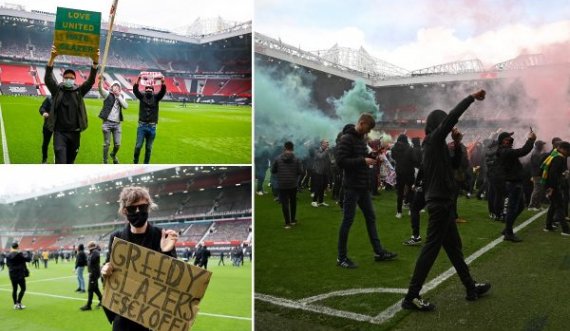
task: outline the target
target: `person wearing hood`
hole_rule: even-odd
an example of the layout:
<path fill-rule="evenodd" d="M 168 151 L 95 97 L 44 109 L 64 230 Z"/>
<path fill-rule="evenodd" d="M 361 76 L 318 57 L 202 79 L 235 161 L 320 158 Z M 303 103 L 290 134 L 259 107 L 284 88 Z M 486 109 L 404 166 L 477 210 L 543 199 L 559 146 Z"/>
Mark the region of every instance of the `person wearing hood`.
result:
<path fill-rule="evenodd" d="M 93 59 L 93 63 L 87 80 L 80 86 L 75 86 L 75 81 L 76 75 L 74 70 L 66 69 L 63 74 L 63 83 L 58 84 L 53 73 L 55 59 L 58 54 L 56 47 L 52 45 L 51 55 L 47 65 L 44 80 L 46 85 L 52 96 L 52 105 L 49 113 L 47 116 L 47 128 L 54 133 L 53 144 L 56 164 L 72 164 L 74 163 L 80 147 L 80 133 L 88 128 L 88 120 L 84 98 L 94 85 L 98 66 L 99 49 Z"/>
<path fill-rule="evenodd" d="M 397 197 L 397 211 L 396 218 L 402 218 L 402 205 L 404 200 L 409 204 L 412 200 L 413 194 L 411 188 L 414 183 L 414 161 L 413 163 L 414 156 L 412 147 L 409 144 L 408 138 L 405 134 L 401 134 L 397 139 L 397 141 L 394 145 L 391 150 L 392 157 L 395 161 Z"/>
<path fill-rule="evenodd" d="M 535 133 L 531 131 L 528 135 L 528 138 L 524 146 L 518 149 L 513 148 L 514 140 L 511 133 L 507 132 L 502 132 L 497 139 L 499 146 L 497 152 L 498 167 L 500 175 L 505 180 L 505 198 L 508 202 L 506 204 L 505 227 L 502 232 L 505 241 L 518 242 L 522 241 L 519 237 L 514 234 L 513 229 L 514 223 L 519 214 L 524 210 L 523 183 L 524 174 L 523 167 L 519 159 L 532 151 L 536 137 Z"/>
<path fill-rule="evenodd" d="M 115 237 L 135 244 L 174 258 L 177 258 L 175 245 L 178 239 L 178 233 L 174 230 L 165 230 L 152 225 L 148 221 L 149 215 L 149 211 L 157 207 L 154 203 L 147 188 L 131 186 L 123 188 L 119 197 L 119 214 L 127 218 L 128 224 L 122 229 L 116 231 L 111 234 L 105 263 L 101 269 L 101 274 L 104 280 L 113 273 L 113 268 L 110 262 L 110 258 L 112 253 L 112 244 Z M 113 331 L 150 331 L 147 328 L 131 320 L 114 313 L 104 307 L 104 310 L 109 321 L 113 325 Z"/>
<path fill-rule="evenodd" d="M 294 153 L 294 144 L 288 140 L 284 145 L 283 153 L 276 158 L 271 167 L 271 173 L 275 175 L 279 189 L 279 201 L 280 201 L 285 222 L 284 229 L 290 229 L 292 225 L 296 225 L 296 204 L 297 186 L 299 181 L 299 177 L 304 173 L 301 161 L 297 159 Z"/>
<path fill-rule="evenodd" d="M 423 143 L 423 180 L 426 205 L 429 216 L 426 241 L 418 257 L 412 278 L 406 295 L 401 305 L 404 309 L 423 311 L 431 311 L 435 310 L 435 305 L 421 298 L 420 292 L 442 246 L 443 247 L 466 289 L 466 299 L 471 301 L 476 300 L 490 289 L 490 283 L 477 283 L 473 280 L 463 256 L 461 240 L 453 214 L 453 204 L 458 192 L 452 170 L 460 166 L 461 156 L 461 149 L 458 143 L 454 144 L 455 148 L 453 160 L 450 155 L 446 141 L 446 137 L 451 133 L 454 141 L 458 140 L 460 133 L 455 127 L 460 117 L 475 100 L 484 100 L 486 91 L 481 90 L 463 99 L 448 115 L 442 110 L 434 110 L 427 117 L 425 130 L 426 136 Z"/>
<path fill-rule="evenodd" d="M 99 289 L 99 279 L 101 275 L 100 268 L 100 254 L 98 244 L 94 241 L 90 241 L 87 246 L 89 253 L 87 258 L 88 276 L 88 301 L 86 305 L 81 307 L 80 310 L 83 311 L 91 310 L 91 306 L 93 298 L 93 294 L 96 294 L 99 300 L 97 308 L 101 307 L 102 295 Z"/>
<path fill-rule="evenodd" d="M 6 257 L 6 264 L 9 270 L 9 276 L 12 286 L 12 297 L 15 310 L 20 310 L 26 308 L 22 303 L 22 300 L 26 290 L 26 284 L 25 277 L 29 277 L 29 271 L 27 268 L 26 263 L 31 261 L 29 254 L 24 255 L 19 249 L 19 244 L 15 241 L 11 246 L 11 250 Z M 17 292 L 18 287 L 20 287 L 20 293 Z"/>
<path fill-rule="evenodd" d="M 104 141 L 103 148 L 103 163 L 107 164 L 108 160 L 111 136 L 113 137 L 113 149 L 110 155 L 114 165 L 119 163 L 117 156 L 121 143 L 121 123 L 123 120 L 123 115 L 122 110 L 128 108 L 128 104 L 122 95 L 121 85 L 119 81 L 113 81 L 110 88 L 110 92 L 103 87 L 103 77 L 100 75 L 99 80 L 98 88 L 100 96 L 104 99 L 102 108 L 99 114 L 99 118 L 103 120 L 102 129 Z"/>
<path fill-rule="evenodd" d="M 362 113 L 359 118 L 356 125 L 351 124 L 345 126 L 336 150 L 336 160 L 338 165 L 343 171 L 344 176 L 343 185 L 344 192 L 343 209 L 343 219 L 339 230 L 337 266 L 344 268 L 353 269 L 359 267 L 347 256 L 349 232 L 355 217 L 356 208 L 358 204 L 364 215 L 368 236 L 374 252 L 374 260 L 378 262 L 396 259 L 397 254 L 385 250 L 381 244 L 376 227 L 376 218 L 371 198 L 369 169 L 377 163 L 376 158 L 369 157 L 366 136 L 376 125 L 374 118 L 370 113 Z"/>
<path fill-rule="evenodd" d="M 159 116 L 159 103 L 166 94 L 166 88 L 164 75 L 161 78 L 161 88 L 159 93 L 155 94 L 153 85 L 146 85 L 144 88 L 145 93 L 143 95 L 139 90 L 139 84 L 142 78 L 139 76 L 137 81 L 133 86 L 133 92 L 139 101 L 139 123 L 137 131 L 137 137 L 134 154 L 134 163 L 138 165 L 140 152 L 143 144 L 146 140 L 144 162 L 147 165 L 150 161 L 153 143 L 156 136 L 156 128 Z"/>

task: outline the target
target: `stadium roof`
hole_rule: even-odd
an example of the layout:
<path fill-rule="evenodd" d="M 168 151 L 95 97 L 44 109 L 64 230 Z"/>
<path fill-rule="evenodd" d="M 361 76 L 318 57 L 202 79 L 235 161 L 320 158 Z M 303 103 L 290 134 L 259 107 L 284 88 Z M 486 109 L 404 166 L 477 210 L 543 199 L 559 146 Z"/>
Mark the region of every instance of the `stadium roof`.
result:
<path fill-rule="evenodd" d="M 222 23 L 214 26 L 220 29 L 211 29 L 206 33 L 194 35 L 179 34 L 163 29 L 154 27 L 124 23 L 116 23 L 113 31 L 143 36 L 151 38 L 163 39 L 196 44 L 202 44 L 239 36 L 245 34 L 252 33 L 252 25 L 251 21 L 239 23 L 227 21 L 220 18 Z M 26 11 L 20 6 L 0 5 L 0 19 L 23 23 L 30 23 L 30 26 L 38 24 L 44 27 L 52 27 L 55 22 L 55 14 L 41 11 Z M 108 22 L 102 20 L 102 30 L 108 30 Z M 206 27 L 212 27 L 209 25 L 202 24 Z"/>
<path fill-rule="evenodd" d="M 294 46 L 284 43 L 279 39 L 275 39 L 256 32 L 255 37 L 255 52 L 273 58 L 352 80 L 363 80 L 367 85 L 376 87 L 385 86 L 424 84 L 503 78 L 517 76 L 519 71 L 523 69 L 531 70 L 544 65 L 570 65 L 570 58 L 563 60 L 553 59 L 541 54 L 524 55 L 498 64 L 486 69 L 479 59 L 470 59 L 442 64 L 418 70 L 409 71 L 372 56 L 363 48 L 356 50 L 335 45 L 330 50 L 306 51 Z"/>

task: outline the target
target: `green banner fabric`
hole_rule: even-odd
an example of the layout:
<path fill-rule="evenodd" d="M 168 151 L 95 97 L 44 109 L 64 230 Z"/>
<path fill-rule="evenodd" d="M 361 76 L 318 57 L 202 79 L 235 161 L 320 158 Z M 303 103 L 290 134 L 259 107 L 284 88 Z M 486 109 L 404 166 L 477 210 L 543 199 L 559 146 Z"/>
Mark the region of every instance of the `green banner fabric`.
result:
<path fill-rule="evenodd" d="M 68 55 L 88 57 L 93 59 L 96 54 L 99 47 L 100 39 L 101 17 L 101 13 L 61 7 L 57 7 L 56 21 L 55 26 L 54 43 L 59 55 Z"/>

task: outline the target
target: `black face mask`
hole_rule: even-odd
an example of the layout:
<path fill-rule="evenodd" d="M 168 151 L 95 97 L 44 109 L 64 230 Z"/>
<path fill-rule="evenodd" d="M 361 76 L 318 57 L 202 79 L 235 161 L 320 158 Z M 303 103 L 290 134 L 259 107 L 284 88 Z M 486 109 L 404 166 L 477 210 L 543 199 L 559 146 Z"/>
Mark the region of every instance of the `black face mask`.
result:
<path fill-rule="evenodd" d="M 131 213 L 127 213 L 127 218 L 130 224 L 136 228 L 138 228 L 143 227 L 146 222 L 147 222 L 148 216 L 148 211 L 137 211 L 139 212 Z"/>
<path fill-rule="evenodd" d="M 151 91 L 145 91 L 146 96 L 149 97 L 153 95 L 153 92 Z"/>

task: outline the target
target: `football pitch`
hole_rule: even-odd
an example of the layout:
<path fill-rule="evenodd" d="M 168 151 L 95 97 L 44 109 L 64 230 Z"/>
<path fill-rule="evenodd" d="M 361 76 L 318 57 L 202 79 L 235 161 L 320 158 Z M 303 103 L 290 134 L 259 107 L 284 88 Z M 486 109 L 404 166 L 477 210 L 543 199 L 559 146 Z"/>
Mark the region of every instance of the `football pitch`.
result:
<path fill-rule="evenodd" d="M 95 296 L 93 310 L 83 312 L 78 309 L 87 302 L 87 294 L 74 292 L 78 286 L 76 277 L 73 272 L 74 262 L 66 263 L 50 261 L 46 270 L 42 263 L 39 270 L 28 264 L 31 276 L 27 278 L 27 290 L 22 303 L 28 308 L 21 310 L 13 310 L 11 295 L 11 287 L 7 268 L 0 272 L 0 296 L 2 297 L 0 311 L 0 329 L 5 330 L 11 330 L 32 331 L 36 330 L 49 331 L 92 331 L 111 330 L 111 325 L 107 320 L 103 310 L 95 308 L 98 301 Z M 251 307 L 252 301 L 252 286 L 251 264 L 247 258 L 243 267 L 231 267 L 231 261 L 226 260 L 226 266 L 218 266 L 218 259 L 211 259 L 209 269 L 213 274 L 204 298 L 200 304 L 200 309 L 192 330 L 196 331 L 225 330 L 248 331 L 252 329 Z M 84 276 L 87 282 L 87 272 Z"/>
<path fill-rule="evenodd" d="M 436 311 L 431 313 L 402 311 L 399 305 L 406 292 L 421 246 L 405 246 L 401 243 L 411 236 L 410 219 L 405 209 L 402 219 L 395 219 L 396 195 L 392 192 L 383 192 L 373 199 L 381 242 L 385 248 L 399 254 L 397 260 L 386 262 L 374 262 L 362 214 L 359 209 L 350 233 L 348 256 L 360 266 L 356 269 L 343 269 L 336 266 L 337 240 L 342 214 L 339 207 L 328 197 L 324 197 L 330 207 L 311 208 L 309 193 L 303 192 L 298 197 L 297 225 L 289 230 L 285 229 L 280 207 L 270 194 L 255 197 L 256 258 L 255 271 L 255 318 L 256 330 L 273 330 L 273 325 L 280 325 L 280 330 L 519 330 L 567 330 L 570 266 L 569 239 L 561 236 L 560 232 L 548 233 L 543 231 L 545 212 L 523 212 L 515 223 L 523 242 L 518 244 L 503 241 L 500 232 L 505 224 L 488 220 L 486 202 L 462 197 L 459 201 L 459 215 L 469 222 L 457 225 L 462 237 L 464 252 L 475 281 L 491 281 L 492 287 L 489 293 L 476 302 L 466 301 L 464 288 L 442 248 L 425 284 L 423 296 L 436 305 Z M 425 239 L 427 213 L 421 213 L 421 235 Z"/>
<path fill-rule="evenodd" d="M 150 163 L 157 164 L 251 164 L 251 134 L 252 112 L 250 106 L 228 106 L 222 105 L 188 104 L 183 108 L 181 103 L 162 101 L 160 105 L 159 120 Z M 43 120 L 38 110 L 43 100 L 43 97 L 0 96 L 0 104 L 4 126 L 4 135 L 0 136 L 3 144 L 0 162 L 7 163 L 5 155 L 7 152 L 9 163 L 41 163 L 41 152 Z M 95 164 L 103 162 L 102 152 L 103 138 L 101 127 L 101 120 L 98 116 L 102 106 L 102 100 L 85 99 L 88 115 L 89 126 L 81 135 L 81 144 L 76 163 Z M 122 142 L 118 157 L 121 163 L 132 163 L 138 123 L 139 100 L 130 100 L 128 109 L 123 110 L 124 120 L 122 124 Z M 48 151 L 48 163 L 53 163 L 53 139 Z M 144 145 L 139 161 L 144 159 Z"/>

